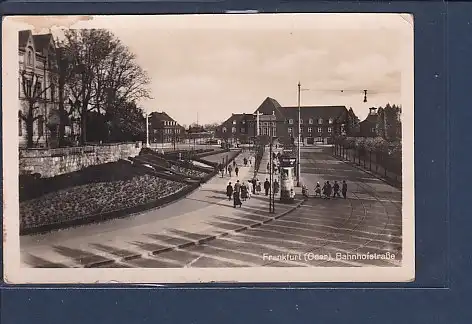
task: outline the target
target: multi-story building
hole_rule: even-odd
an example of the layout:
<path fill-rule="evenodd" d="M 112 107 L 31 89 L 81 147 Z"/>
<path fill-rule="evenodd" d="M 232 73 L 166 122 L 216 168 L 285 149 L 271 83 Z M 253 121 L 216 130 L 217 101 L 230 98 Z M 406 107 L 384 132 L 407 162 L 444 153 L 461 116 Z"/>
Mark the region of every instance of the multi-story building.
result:
<path fill-rule="evenodd" d="M 256 136 L 270 136 L 278 138 L 284 142 L 296 142 L 298 135 L 298 107 L 282 107 L 275 99 L 268 97 L 263 102 L 255 111 L 253 114 L 234 114 L 217 129 L 216 137 L 230 141 L 243 141 L 246 139 L 252 139 Z M 302 106 L 300 109 L 300 135 L 302 143 L 307 144 L 313 144 L 316 142 L 327 142 L 336 135 L 347 135 L 350 131 L 350 120 L 354 118 L 352 110 L 348 110 L 345 106 Z"/>
<path fill-rule="evenodd" d="M 149 119 L 149 134 L 150 142 L 159 143 L 172 143 L 181 142 L 185 135 L 185 129 L 181 126 L 172 118 L 168 114 L 164 112 L 151 112 Z"/>
<path fill-rule="evenodd" d="M 20 146 L 47 146 L 50 138 L 50 132 L 48 128 L 48 118 L 52 110 L 56 108 L 57 98 L 57 66 L 54 41 L 51 34 L 33 35 L 30 30 L 19 31 L 19 60 L 18 93 L 20 105 L 18 115 L 18 133 Z"/>
<path fill-rule="evenodd" d="M 370 110 L 369 114 L 366 118 L 366 119 L 361 122 L 360 123 L 360 131 L 359 135 L 362 137 L 376 137 L 377 135 L 377 130 L 378 116 L 377 111 L 376 113 L 377 108 L 371 108 L 368 110 Z"/>

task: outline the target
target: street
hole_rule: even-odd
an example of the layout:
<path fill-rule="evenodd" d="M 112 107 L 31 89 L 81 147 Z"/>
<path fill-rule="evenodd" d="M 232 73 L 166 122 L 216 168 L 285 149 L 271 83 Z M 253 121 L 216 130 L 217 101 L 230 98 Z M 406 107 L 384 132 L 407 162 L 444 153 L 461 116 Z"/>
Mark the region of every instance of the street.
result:
<path fill-rule="evenodd" d="M 184 199 L 159 209 L 136 216 L 37 236 L 21 237 L 23 267 L 34 267 L 171 268 L 180 267 L 244 267 L 265 266 L 278 267 L 303 266 L 350 267 L 367 266 L 399 266 L 401 262 L 402 240 L 401 191 L 392 187 L 356 168 L 334 158 L 330 154 L 330 148 L 316 147 L 303 149 L 301 163 L 302 181 L 309 189 L 310 198 L 302 202 L 299 187 L 294 205 L 276 203 L 276 214 L 268 214 L 268 198 L 264 196 L 255 196 L 243 203 L 243 207 L 234 209 L 231 202 L 224 196 L 224 188 L 228 181 L 236 182 L 235 176 L 222 178 L 218 176 Z M 313 197 L 315 184 L 318 180 L 321 184 L 326 180 L 331 182 L 346 180 L 348 184 L 348 198 L 322 199 Z M 240 181 L 248 181 L 252 175 L 253 166 L 241 168 Z M 265 181 L 267 153 L 261 164 L 260 180 Z M 237 160 L 238 165 L 242 165 L 242 155 Z"/>

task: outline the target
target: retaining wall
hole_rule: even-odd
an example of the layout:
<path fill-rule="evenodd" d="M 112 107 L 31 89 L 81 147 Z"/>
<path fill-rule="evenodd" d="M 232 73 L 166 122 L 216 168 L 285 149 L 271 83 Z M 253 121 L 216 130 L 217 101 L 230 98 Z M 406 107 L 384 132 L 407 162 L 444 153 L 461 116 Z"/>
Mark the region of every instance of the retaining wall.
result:
<path fill-rule="evenodd" d="M 50 149 L 19 149 L 19 175 L 34 174 L 38 174 L 42 177 L 53 177 L 62 174 L 77 171 L 89 166 L 113 162 L 138 155 L 142 147 L 142 142 L 135 142 L 131 143 L 122 143 L 106 144 Z"/>

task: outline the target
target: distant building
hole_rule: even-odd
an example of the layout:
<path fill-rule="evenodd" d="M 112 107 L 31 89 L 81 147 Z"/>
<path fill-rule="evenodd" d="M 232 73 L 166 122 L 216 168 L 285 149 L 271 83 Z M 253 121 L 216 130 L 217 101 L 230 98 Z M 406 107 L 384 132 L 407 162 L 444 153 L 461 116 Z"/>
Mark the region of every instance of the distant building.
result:
<path fill-rule="evenodd" d="M 376 111 L 378 109 L 374 108 L 370 108 L 369 110 L 370 110 L 369 114 L 366 118 L 366 119 L 361 122 L 360 123 L 360 131 L 359 136 L 364 137 L 376 137 L 377 135 L 377 127 L 378 115 Z"/>
<path fill-rule="evenodd" d="M 253 140 L 258 135 L 263 136 L 270 136 L 278 138 L 283 142 L 296 142 L 298 137 L 298 107 L 283 107 L 273 98 L 267 97 L 253 114 L 233 114 L 222 124 L 218 128 L 215 136 L 229 142 L 241 142 Z M 302 106 L 300 109 L 300 118 L 301 140 L 305 145 L 313 144 L 316 142 L 329 142 L 335 135 L 348 134 L 350 130 L 350 119 L 356 117 L 344 106 Z"/>
<path fill-rule="evenodd" d="M 181 142 L 185 135 L 185 129 L 181 126 L 172 118 L 168 114 L 164 112 L 151 112 L 149 119 L 149 134 L 150 142 L 157 143 L 174 143 Z"/>

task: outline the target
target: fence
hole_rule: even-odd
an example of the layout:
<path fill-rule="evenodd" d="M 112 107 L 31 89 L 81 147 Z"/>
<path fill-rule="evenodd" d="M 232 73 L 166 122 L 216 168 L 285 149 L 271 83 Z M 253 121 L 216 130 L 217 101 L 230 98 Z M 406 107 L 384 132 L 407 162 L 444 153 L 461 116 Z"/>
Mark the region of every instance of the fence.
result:
<path fill-rule="evenodd" d="M 393 156 L 388 154 L 388 152 L 379 152 L 356 148 L 348 148 L 339 144 L 335 144 L 333 147 L 333 155 L 345 161 L 348 161 L 383 178 L 395 187 L 401 187 L 402 183 L 402 163 L 401 156 Z"/>

